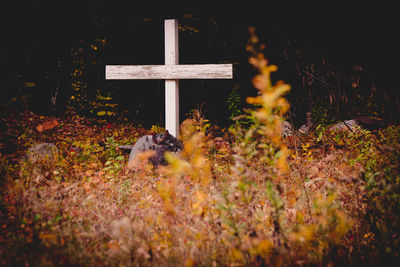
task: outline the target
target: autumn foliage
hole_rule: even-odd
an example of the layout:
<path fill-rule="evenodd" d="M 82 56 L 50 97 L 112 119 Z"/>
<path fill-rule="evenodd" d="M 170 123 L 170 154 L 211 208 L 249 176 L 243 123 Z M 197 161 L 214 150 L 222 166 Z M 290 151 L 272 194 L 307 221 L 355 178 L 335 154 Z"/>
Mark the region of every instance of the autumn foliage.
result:
<path fill-rule="evenodd" d="M 166 153 L 168 165 L 155 168 L 146 161 L 150 154 L 144 152 L 132 169 L 126 168 L 127 155 L 118 149 L 118 145 L 131 144 L 150 131 L 128 124 L 97 124 L 76 115 L 56 119 L 60 123 L 51 131 L 39 134 L 33 130 L 41 118 L 28 114 L 21 114 L 25 120 L 13 116 L 9 120 L 19 122 L 16 154 L 0 154 L 2 181 L 0 205 L 0 265 L 5 266 L 25 265 L 90 266 L 212 266 L 369 265 L 382 264 L 387 260 L 398 261 L 400 215 L 399 206 L 399 150 L 400 127 L 393 126 L 379 131 L 330 132 L 320 125 L 317 132 L 301 138 L 295 137 L 283 139 L 281 135 L 282 123 L 290 105 L 284 97 L 291 87 L 280 80 L 273 84 L 270 76 L 278 67 L 269 64 L 253 30 L 247 49 L 251 63 L 259 73 L 252 81 L 259 94 L 246 100 L 253 107 L 244 119 L 252 124 L 237 123 L 229 129 L 223 129 L 218 136 L 214 135 L 215 128 L 196 110 L 181 126 L 181 139 L 185 146 L 180 154 Z M 34 165 L 16 160 L 30 146 L 43 141 L 55 143 L 60 151 L 56 160 Z"/>
<path fill-rule="evenodd" d="M 37 125 L 36 127 L 36 131 L 40 133 L 41 132 L 47 130 L 53 129 L 55 127 L 59 124 L 57 120 L 52 120 L 50 121 L 46 121 L 42 123 Z"/>

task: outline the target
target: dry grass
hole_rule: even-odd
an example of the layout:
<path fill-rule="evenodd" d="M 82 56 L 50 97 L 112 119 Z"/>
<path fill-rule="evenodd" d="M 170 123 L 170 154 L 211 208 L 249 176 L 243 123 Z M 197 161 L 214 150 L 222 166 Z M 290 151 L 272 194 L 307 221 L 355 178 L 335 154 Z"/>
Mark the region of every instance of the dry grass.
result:
<path fill-rule="evenodd" d="M 349 159 L 354 158 L 350 148 L 325 152 L 320 148 L 303 148 L 292 151 L 288 161 L 288 171 L 284 172 L 259 159 L 263 153 L 247 158 L 240 144 L 232 145 L 221 138 L 206 137 L 202 131 L 197 131 L 185 142 L 185 150 L 180 157 L 170 157 L 171 166 L 154 169 L 143 161 L 135 170 L 126 170 L 118 160 L 112 160 L 111 168 L 104 161 L 112 148 L 100 149 L 94 142 L 88 145 L 86 135 L 75 136 L 74 141 L 85 147 L 79 156 L 66 151 L 53 166 L 20 166 L 20 174 L 8 183 L 2 194 L 2 228 L 1 251 L 4 265 L 13 264 L 46 265 L 152 265 L 246 265 L 261 264 L 286 265 L 311 264 L 324 265 L 330 262 L 346 261 L 363 246 L 367 247 L 375 241 L 368 235 L 371 231 L 363 225 L 367 211 L 365 170 L 362 163 L 349 164 Z M 86 150 L 93 151 L 88 158 L 84 155 Z M 193 119 L 193 124 L 200 123 Z"/>

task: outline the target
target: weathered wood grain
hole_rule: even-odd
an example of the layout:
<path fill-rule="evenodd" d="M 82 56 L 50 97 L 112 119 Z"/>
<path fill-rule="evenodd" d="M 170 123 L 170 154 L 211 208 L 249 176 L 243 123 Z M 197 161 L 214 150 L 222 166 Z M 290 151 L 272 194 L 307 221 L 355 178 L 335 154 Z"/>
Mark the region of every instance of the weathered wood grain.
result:
<path fill-rule="evenodd" d="M 163 79 L 167 80 L 186 79 L 232 79 L 232 64 L 195 64 L 191 65 L 186 65 L 106 65 L 106 79 L 109 80 L 142 79 Z"/>
<path fill-rule="evenodd" d="M 142 80 L 153 79 L 160 79 L 165 80 L 165 126 L 169 133 L 176 137 L 179 137 L 179 79 L 232 79 L 233 75 L 233 71 L 232 64 L 207 64 L 179 65 L 178 21 L 174 19 L 167 19 L 165 22 L 165 65 L 106 65 L 105 72 L 105 76 L 107 80 L 129 80 L 138 79 Z"/>
<path fill-rule="evenodd" d="M 165 119 L 165 128 L 173 134 L 173 136 L 178 137 L 179 135 L 179 80 L 175 79 L 173 80 L 169 79 L 165 81 L 165 110 L 166 114 Z M 175 19 L 169 19 L 165 21 L 164 25 L 165 43 L 165 65 L 179 65 L 179 44 L 178 25 L 178 21 Z"/>

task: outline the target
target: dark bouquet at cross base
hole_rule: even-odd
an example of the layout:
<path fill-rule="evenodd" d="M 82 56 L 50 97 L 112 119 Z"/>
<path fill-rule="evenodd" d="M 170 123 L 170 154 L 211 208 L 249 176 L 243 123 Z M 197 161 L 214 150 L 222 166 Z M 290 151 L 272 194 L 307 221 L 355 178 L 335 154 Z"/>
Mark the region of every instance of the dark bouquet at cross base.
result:
<path fill-rule="evenodd" d="M 161 133 L 150 135 L 146 135 L 138 139 L 135 145 L 119 146 L 120 149 L 127 150 L 131 151 L 128 162 L 128 167 L 130 162 L 132 162 L 138 153 L 146 151 L 155 151 L 155 155 L 149 158 L 149 161 L 155 166 L 162 165 L 166 165 L 167 163 L 163 154 L 167 151 L 172 152 L 178 152 L 182 150 L 183 144 L 176 138 L 170 134 L 169 135 L 168 129 L 165 133 Z"/>

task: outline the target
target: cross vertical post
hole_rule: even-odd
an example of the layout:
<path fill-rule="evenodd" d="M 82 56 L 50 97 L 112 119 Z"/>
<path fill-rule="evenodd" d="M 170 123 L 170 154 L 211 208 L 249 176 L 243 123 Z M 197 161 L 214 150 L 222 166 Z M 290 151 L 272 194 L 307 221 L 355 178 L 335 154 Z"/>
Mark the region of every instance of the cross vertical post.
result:
<path fill-rule="evenodd" d="M 178 38 L 178 21 L 175 19 L 169 19 L 164 22 L 165 34 L 165 65 L 105 65 L 105 78 L 109 80 L 152 79 L 165 79 L 165 128 L 172 135 L 179 139 L 179 79 L 232 79 L 233 73 L 233 69 L 232 64 L 191 64 L 179 65 Z"/>
<path fill-rule="evenodd" d="M 165 126 L 169 133 L 178 138 L 179 136 L 179 80 L 177 79 L 169 80 L 171 79 L 165 79 Z M 169 19 L 165 21 L 165 65 L 179 65 L 179 52 L 178 27 L 178 23 L 176 19 Z"/>

